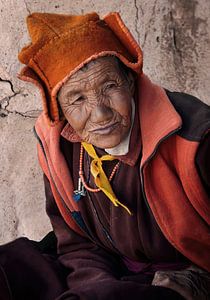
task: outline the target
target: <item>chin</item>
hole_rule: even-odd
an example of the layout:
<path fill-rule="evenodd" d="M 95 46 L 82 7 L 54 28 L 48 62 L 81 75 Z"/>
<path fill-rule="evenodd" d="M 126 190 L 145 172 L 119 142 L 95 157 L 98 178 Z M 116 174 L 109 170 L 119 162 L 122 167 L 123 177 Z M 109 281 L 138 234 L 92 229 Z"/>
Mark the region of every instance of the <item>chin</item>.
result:
<path fill-rule="evenodd" d="M 96 140 L 93 140 L 91 143 L 95 146 L 99 148 L 106 149 L 112 148 L 120 144 L 121 140 L 119 137 L 116 139 L 112 140 L 112 138 L 110 137 L 106 137 L 106 138 L 103 136 Z"/>

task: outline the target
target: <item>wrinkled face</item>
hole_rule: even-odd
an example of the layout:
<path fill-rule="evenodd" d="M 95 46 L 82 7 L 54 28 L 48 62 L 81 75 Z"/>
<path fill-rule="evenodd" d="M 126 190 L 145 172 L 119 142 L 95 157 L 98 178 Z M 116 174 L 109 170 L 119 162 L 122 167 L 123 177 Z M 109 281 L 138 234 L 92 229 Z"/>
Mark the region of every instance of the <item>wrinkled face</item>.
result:
<path fill-rule="evenodd" d="M 111 148 L 119 144 L 128 134 L 131 124 L 131 101 L 134 90 L 134 80 L 132 74 L 126 74 L 119 65 L 117 59 L 113 57 L 103 57 L 91 62 L 86 66 L 75 73 L 63 86 L 59 92 L 58 99 L 63 113 L 65 117 L 75 131 L 83 140 L 100 148 Z"/>

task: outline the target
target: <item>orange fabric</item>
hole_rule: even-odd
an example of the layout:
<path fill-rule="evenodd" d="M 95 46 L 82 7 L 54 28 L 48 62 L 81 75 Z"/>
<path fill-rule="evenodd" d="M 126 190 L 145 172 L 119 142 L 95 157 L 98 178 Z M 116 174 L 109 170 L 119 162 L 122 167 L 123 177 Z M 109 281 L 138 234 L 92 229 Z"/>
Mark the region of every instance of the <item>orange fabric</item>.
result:
<path fill-rule="evenodd" d="M 79 227 L 72 218 L 68 211 L 65 207 L 61 199 L 57 189 L 53 182 L 53 181 L 50 174 L 46 160 L 44 156 L 43 150 L 41 148 L 39 144 L 38 143 L 38 147 L 37 147 L 39 162 L 45 175 L 46 175 L 50 183 L 51 189 L 58 208 L 63 218 L 70 228 L 71 228 L 78 233 L 82 235 L 83 235 L 83 233 Z"/>
<path fill-rule="evenodd" d="M 71 211 L 78 211 L 77 205 L 76 205 L 75 201 L 71 201 L 73 190 L 73 186 L 71 177 L 67 166 L 64 158 L 60 150 L 60 146 L 59 141 L 61 128 L 63 127 L 63 122 L 61 122 L 56 126 L 52 127 L 50 131 L 46 123 L 43 115 L 41 115 L 36 123 L 36 129 L 39 136 L 42 141 L 46 156 L 50 171 L 53 175 L 54 179 L 57 184 L 58 189 L 62 197 L 65 201 Z"/>
<path fill-rule="evenodd" d="M 59 113 L 56 96 L 59 89 L 66 80 L 86 63 L 97 58 L 102 56 L 113 55 L 117 57 L 127 66 L 140 75 L 142 68 L 142 53 L 140 48 L 123 22 L 118 13 L 111 13 L 101 20 L 97 14 L 93 13 L 81 16 L 64 15 L 41 13 L 34 13 L 28 16 L 27 21 L 28 28 L 31 39 L 31 44 L 23 48 L 19 55 L 19 60 L 33 70 L 44 84 L 49 97 L 43 98 L 44 104 L 44 112 L 49 115 L 51 120 L 57 122 L 59 121 Z M 18 77 L 25 80 L 24 73 Z"/>
<path fill-rule="evenodd" d="M 182 126 L 182 121 L 178 113 L 174 109 L 173 105 L 171 103 L 168 99 L 164 90 L 158 86 L 154 84 L 145 76 L 141 76 L 138 83 L 139 89 L 139 117 L 142 137 L 143 145 L 143 149 L 141 165 L 142 166 L 157 146 L 161 139 L 178 128 Z"/>
<path fill-rule="evenodd" d="M 198 143 L 188 141 L 176 135 L 166 139 L 167 135 L 171 134 L 180 128 L 182 124 L 181 118 L 168 100 L 164 90 L 156 85 L 152 84 L 146 76 L 139 77 L 139 115 L 143 148 L 141 166 L 143 170 L 143 176 L 146 196 L 155 218 L 166 237 L 177 249 L 196 264 L 210 271 L 210 262 L 209 258 L 210 248 L 210 215 L 209 200 L 204 190 L 195 165 L 195 159 Z M 147 166 L 147 160 L 153 154 L 154 157 Z"/>
<path fill-rule="evenodd" d="M 144 74 L 139 80 L 139 114 L 142 142 L 142 156 L 141 169 L 143 173 L 143 180 L 145 193 L 150 207 L 162 231 L 171 244 L 193 262 L 206 270 L 210 271 L 210 263 L 209 256 L 210 250 L 209 227 L 209 200 L 203 188 L 196 169 L 195 163 L 195 159 L 198 143 L 186 140 L 173 133 L 181 127 L 181 120 L 179 116 L 168 99 L 163 89 L 151 83 Z M 59 126 L 50 127 L 45 124 L 46 116 L 42 114 L 37 121 L 36 128 L 39 127 L 38 132 L 44 143 L 44 147 L 48 149 L 47 156 L 50 166 L 51 173 L 58 189 L 61 193 L 68 191 L 73 192 L 72 181 L 69 174 L 66 163 L 58 146 L 63 123 Z M 66 202 L 69 207 L 76 206 L 72 197 L 69 193 Z M 56 172 L 59 168 L 63 172 Z M 152 156 L 149 162 L 146 161 Z"/>
<path fill-rule="evenodd" d="M 38 143 L 38 156 L 40 165 L 43 171 L 49 180 L 54 197 L 59 210 L 65 221 L 70 227 L 78 233 L 83 234 L 80 228 L 72 218 L 69 212 L 78 212 L 78 207 L 76 203 L 72 198 L 73 194 L 73 185 L 71 177 L 63 155 L 60 150 L 59 137 L 60 139 L 60 132 L 63 126 L 63 122 L 62 121 L 55 126 L 50 127 L 46 121 L 46 117 L 45 114 L 41 114 L 36 123 L 36 131 L 42 143 L 44 150 L 45 154 L 44 156 L 43 150 Z M 61 199 L 62 196 L 63 202 Z"/>
<path fill-rule="evenodd" d="M 210 271 L 210 262 L 209 258 L 210 248 L 210 231 L 209 227 L 210 221 L 210 214 L 209 199 L 203 187 L 194 162 L 197 149 L 199 144 L 196 142 L 188 141 L 177 135 L 174 135 L 160 145 L 159 149 L 154 159 L 147 165 L 145 165 L 144 172 L 145 191 L 149 204 L 158 224 L 168 240 L 183 254 L 196 264 Z"/>

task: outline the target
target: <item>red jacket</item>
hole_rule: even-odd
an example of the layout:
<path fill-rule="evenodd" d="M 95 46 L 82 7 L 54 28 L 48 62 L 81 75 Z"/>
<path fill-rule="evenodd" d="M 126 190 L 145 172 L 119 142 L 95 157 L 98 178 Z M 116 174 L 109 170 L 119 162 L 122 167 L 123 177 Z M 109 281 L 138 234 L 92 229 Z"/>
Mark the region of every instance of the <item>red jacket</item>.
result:
<path fill-rule="evenodd" d="M 144 75 L 139 78 L 137 87 L 138 93 L 138 102 L 142 149 L 142 157 L 140 166 L 141 182 L 145 199 L 149 205 L 156 220 L 163 233 L 170 243 L 192 262 L 209 271 L 210 271 L 210 232 L 209 227 L 210 219 L 209 194 L 210 186 L 210 173 L 197 165 L 197 160 L 203 164 L 210 163 L 207 155 L 209 147 L 210 111 L 209 107 L 194 97 L 183 94 L 166 92 L 161 88 L 153 84 Z M 82 235 L 88 236 L 82 216 L 79 212 L 77 203 L 73 199 L 73 189 L 72 179 L 67 164 L 59 146 L 60 140 L 60 134 L 64 125 L 62 121 L 53 127 L 48 126 L 44 115 L 41 115 L 36 122 L 35 131 L 39 141 L 38 148 L 38 153 L 40 164 L 50 183 L 54 198 L 65 221 L 71 229 Z"/>

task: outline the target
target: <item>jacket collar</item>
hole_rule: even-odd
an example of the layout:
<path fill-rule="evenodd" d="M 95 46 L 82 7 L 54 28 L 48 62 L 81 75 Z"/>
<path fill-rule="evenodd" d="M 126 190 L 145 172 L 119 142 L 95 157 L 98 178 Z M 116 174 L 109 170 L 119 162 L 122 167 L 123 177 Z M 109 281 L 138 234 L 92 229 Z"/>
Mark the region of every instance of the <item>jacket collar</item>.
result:
<path fill-rule="evenodd" d="M 164 89 L 154 84 L 149 80 L 147 76 L 143 74 L 138 80 L 138 92 L 139 114 L 140 126 L 141 130 L 142 146 L 142 156 L 141 165 L 142 167 L 147 160 L 154 152 L 160 142 L 165 138 L 180 128 L 182 124 L 181 118 L 174 108 L 166 94 Z"/>

